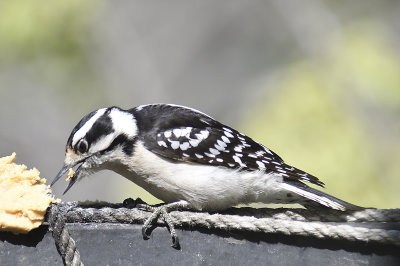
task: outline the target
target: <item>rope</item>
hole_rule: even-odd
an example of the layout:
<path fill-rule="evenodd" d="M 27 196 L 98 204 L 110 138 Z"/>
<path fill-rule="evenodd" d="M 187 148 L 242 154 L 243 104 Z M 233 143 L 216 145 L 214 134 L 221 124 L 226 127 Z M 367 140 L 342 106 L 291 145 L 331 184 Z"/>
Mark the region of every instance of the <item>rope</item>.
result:
<path fill-rule="evenodd" d="M 69 206 L 62 204 L 52 204 L 48 211 L 47 216 L 47 220 L 58 250 L 61 255 L 63 259 L 64 264 L 68 266 L 83 266 L 83 263 L 81 262 L 79 253 L 76 247 L 75 242 L 70 235 L 68 230 L 65 225 L 65 220 L 63 214 L 65 211 L 64 209 Z"/>
<path fill-rule="evenodd" d="M 400 246 L 400 209 L 366 209 L 354 212 L 344 212 L 327 209 L 287 209 L 283 208 L 275 209 L 234 208 L 221 213 L 214 213 L 183 211 L 173 211 L 169 213 L 175 227 L 188 228 L 201 228 L 231 231 L 235 230 L 268 234 L 275 233 L 291 236 L 297 236 L 314 237 L 320 239 L 332 239 Z M 82 265 L 74 242 L 64 225 L 68 223 L 117 223 L 142 224 L 152 213 L 134 208 L 126 208 L 121 204 L 112 204 L 101 202 L 67 202 L 52 205 L 48 218 L 58 250 L 62 255 L 66 265 Z M 157 225 L 164 225 L 164 219 L 158 218 Z"/>
<path fill-rule="evenodd" d="M 312 210 L 300 209 L 268 209 L 234 208 L 226 212 L 210 214 L 205 212 L 175 211 L 169 212 L 175 227 L 197 227 L 211 229 L 247 231 L 261 233 L 279 233 L 287 235 L 310 236 L 322 239 L 340 239 L 354 241 L 374 242 L 384 244 L 390 244 L 400 246 L 400 209 L 387 210 L 369 209 L 350 213 L 325 209 Z M 117 204 L 91 203 L 81 203 L 64 214 L 67 222 L 85 223 L 89 222 L 104 223 L 127 223 L 142 224 L 151 214 L 138 209 L 129 209 Z M 163 219 L 158 219 L 158 225 L 164 225 Z"/>
<path fill-rule="evenodd" d="M 304 209 L 296 208 L 292 209 L 282 208 L 273 209 L 267 208 L 262 208 L 258 209 L 252 208 L 233 208 L 227 213 L 232 214 L 251 216 L 262 218 L 266 217 L 285 220 L 302 221 L 340 222 L 353 222 L 357 223 L 370 222 L 382 223 L 395 222 L 400 222 L 400 209 L 375 209 L 371 208 L 358 211 L 348 212 L 339 211 L 321 208 L 311 209 Z"/>

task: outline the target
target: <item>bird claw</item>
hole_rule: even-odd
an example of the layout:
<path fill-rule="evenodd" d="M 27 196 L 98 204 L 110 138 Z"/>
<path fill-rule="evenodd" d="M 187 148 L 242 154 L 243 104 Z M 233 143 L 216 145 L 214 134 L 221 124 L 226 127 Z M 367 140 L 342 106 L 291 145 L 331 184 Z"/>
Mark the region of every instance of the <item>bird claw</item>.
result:
<path fill-rule="evenodd" d="M 172 247 L 179 250 L 180 248 L 180 244 L 178 236 L 174 235 L 176 236 L 172 236 L 172 243 L 171 247 Z"/>
<path fill-rule="evenodd" d="M 156 207 L 145 204 L 137 204 L 136 207 L 147 211 L 152 212 L 152 213 L 146 220 L 143 225 L 142 230 L 142 235 L 144 239 L 149 239 L 151 234 L 148 234 L 147 231 L 152 223 L 157 220 L 157 218 L 162 214 L 163 219 L 166 224 L 172 238 L 172 247 L 176 249 L 180 249 L 179 239 L 176 232 L 175 228 L 168 211 L 180 208 L 188 207 L 187 206 L 186 202 L 177 202 L 168 204 Z"/>
<path fill-rule="evenodd" d="M 147 234 L 147 227 L 143 226 L 142 229 L 142 233 L 143 239 L 148 240 L 150 238 L 150 234 Z"/>

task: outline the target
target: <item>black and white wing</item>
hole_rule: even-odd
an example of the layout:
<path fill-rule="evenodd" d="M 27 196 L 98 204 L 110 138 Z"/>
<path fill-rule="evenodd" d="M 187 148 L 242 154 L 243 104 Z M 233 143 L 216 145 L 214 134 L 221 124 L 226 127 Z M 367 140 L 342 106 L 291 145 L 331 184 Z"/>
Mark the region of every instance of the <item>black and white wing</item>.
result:
<path fill-rule="evenodd" d="M 139 132 L 143 132 L 138 136 L 142 141 L 147 149 L 165 158 L 173 160 L 209 165 L 225 167 L 242 171 L 263 171 L 266 173 L 272 173 L 279 174 L 285 179 L 309 182 L 318 185 L 323 186 L 323 184 L 318 178 L 298 169 L 288 165 L 276 154 L 264 146 L 236 130 L 222 124 L 207 115 L 196 110 L 181 106 L 162 104 L 141 106 L 130 110 L 138 120 Z"/>

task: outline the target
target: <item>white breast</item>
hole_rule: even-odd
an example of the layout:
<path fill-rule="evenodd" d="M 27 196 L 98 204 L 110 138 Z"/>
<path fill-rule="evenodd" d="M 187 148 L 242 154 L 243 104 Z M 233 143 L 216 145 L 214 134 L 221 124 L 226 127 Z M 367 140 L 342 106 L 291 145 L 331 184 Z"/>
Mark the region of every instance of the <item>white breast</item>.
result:
<path fill-rule="evenodd" d="M 223 167 L 212 166 L 167 160 L 157 155 L 146 149 L 139 140 L 136 145 L 135 154 L 129 162 L 125 162 L 125 170 L 127 166 L 129 171 L 113 169 L 145 189 L 156 197 L 166 202 L 174 202 L 180 200 L 185 200 L 189 202 L 193 208 L 200 210 L 222 210 L 240 204 L 245 204 L 255 202 L 271 202 L 283 193 L 281 186 L 282 180 L 282 176 L 266 174 L 260 171 L 242 171 L 234 170 Z"/>

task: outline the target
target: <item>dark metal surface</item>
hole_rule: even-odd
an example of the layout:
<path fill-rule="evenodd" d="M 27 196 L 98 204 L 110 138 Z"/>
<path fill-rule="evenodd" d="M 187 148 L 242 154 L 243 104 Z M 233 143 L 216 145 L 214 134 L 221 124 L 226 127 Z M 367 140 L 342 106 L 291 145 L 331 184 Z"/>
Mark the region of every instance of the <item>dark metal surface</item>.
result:
<path fill-rule="evenodd" d="M 162 227 L 153 230 L 151 239 L 143 240 L 141 234 L 141 225 L 111 224 L 67 224 L 70 232 L 76 243 L 83 262 L 87 265 L 298 265 L 400 265 L 400 249 L 392 246 L 377 246 L 360 243 L 333 240 L 329 241 L 300 237 L 289 237 L 280 235 L 262 234 L 254 234 L 235 232 L 178 230 L 181 243 L 181 250 L 176 250 L 171 247 L 171 239 L 167 230 Z M 62 265 L 62 260 L 57 251 L 51 235 L 46 226 L 43 226 L 26 235 L 15 235 L 4 232 L 0 232 L 0 265 Z"/>

